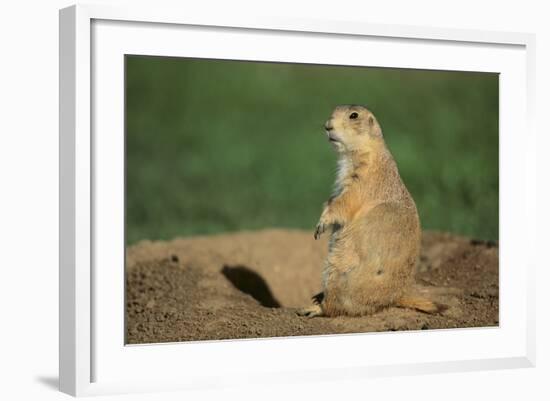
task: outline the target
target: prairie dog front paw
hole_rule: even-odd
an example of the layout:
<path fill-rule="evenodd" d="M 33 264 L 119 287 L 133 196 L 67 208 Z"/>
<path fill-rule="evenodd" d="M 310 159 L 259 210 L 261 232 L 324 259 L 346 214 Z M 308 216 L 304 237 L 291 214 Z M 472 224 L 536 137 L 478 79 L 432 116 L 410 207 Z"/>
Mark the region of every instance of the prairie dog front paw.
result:
<path fill-rule="evenodd" d="M 329 210 L 327 206 L 325 206 L 323 212 L 317 225 L 315 230 L 314 237 L 317 241 L 320 237 L 326 230 L 330 224 L 328 217 L 329 211 Z"/>
<path fill-rule="evenodd" d="M 314 235 L 315 240 L 318 240 L 321 236 L 326 230 L 326 225 L 320 222 L 319 222 L 316 227 L 316 229 Z"/>

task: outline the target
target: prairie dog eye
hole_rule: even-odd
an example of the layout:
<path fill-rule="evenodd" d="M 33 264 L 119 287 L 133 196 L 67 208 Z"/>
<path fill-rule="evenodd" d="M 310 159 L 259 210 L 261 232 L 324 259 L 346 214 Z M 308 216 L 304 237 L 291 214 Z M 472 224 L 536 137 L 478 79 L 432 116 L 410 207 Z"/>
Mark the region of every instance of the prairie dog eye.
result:
<path fill-rule="evenodd" d="M 356 112 L 354 112 L 350 114 L 349 117 L 351 119 L 357 119 L 358 117 L 358 113 Z"/>

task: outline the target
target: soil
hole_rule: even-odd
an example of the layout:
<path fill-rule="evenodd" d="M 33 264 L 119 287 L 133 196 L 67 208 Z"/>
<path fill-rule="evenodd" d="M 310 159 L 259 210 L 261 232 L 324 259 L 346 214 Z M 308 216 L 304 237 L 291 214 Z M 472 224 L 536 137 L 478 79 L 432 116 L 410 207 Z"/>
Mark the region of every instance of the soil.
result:
<path fill-rule="evenodd" d="M 321 270 L 327 251 L 327 238 L 315 242 L 312 233 L 298 230 L 269 229 L 260 231 L 176 239 L 168 242 L 143 241 L 127 249 L 126 272 L 126 342 L 130 344 L 188 341 L 369 332 L 499 326 L 498 244 L 436 232 L 424 232 L 422 253 L 417 273 L 417 282 L 435 294 L 438 302 L 446 306 L 445 311 L 432 315 L 408 309 L 389 307 L 373 315 L 361 317 L 311 318 L 297 316 L 296 309 L 310 304 L 312 296 L 321 290 Z"/>

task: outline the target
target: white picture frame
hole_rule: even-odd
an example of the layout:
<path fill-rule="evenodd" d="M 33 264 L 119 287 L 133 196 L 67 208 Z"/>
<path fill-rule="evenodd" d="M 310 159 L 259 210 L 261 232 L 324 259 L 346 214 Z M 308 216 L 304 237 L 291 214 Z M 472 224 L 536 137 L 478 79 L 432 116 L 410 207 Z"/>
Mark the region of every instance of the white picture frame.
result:
<path fill-rule="evenodd" d="M 114 8 L 102 5 L 79 5 L 60 10 L 60 390 L 73 395 L 86 395 L 203 388 L 245 384 L 249 381 L 276 383 L 315 380 L 523 367 L 535 366 L 534 310 L 534 253 L 528 251 L 535 241 L 535 134 L 532 126 L 534 75 L 534 35 L 529 34 L 370 24 L 366 22 L 301 20 L 252 16 L 233 19 L 150 8 Z M 135 54 L 307 62 L 412 68 L 453 69 L 500 72 L 500 327 L 492 328 L 440 330 L 434 331 L 322 336 L 131 346 L 124 346 L 123 327 L 123 235 L 124 213 L 122 196 L 124 173 L 120 163 L 123 157 L 123 54 Z M 327 57 L 318 46 L 332 46 L 335 38 L 344 46 L 366 46 L 374 52 L 369 61 L 340 54 L 335 46 Z M 93 133 L 108 131 L 114 134 L 97 139 Z M 416 57 L 406 57 L 412 48 Z"/>

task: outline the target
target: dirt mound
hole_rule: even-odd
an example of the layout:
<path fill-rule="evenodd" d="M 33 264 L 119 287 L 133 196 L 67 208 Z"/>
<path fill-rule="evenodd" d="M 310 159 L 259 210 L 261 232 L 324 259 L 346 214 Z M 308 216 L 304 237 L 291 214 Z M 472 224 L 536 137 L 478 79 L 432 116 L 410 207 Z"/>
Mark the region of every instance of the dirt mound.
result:
<path fill-rule="evenodd" d="M 178 239 L 168 242 L 143 241 L 127 249 L 126 274 L 126 319 L 127 343 L 146 343 L 243 338 L 385 331 L 498 326 L 498 244 L 433 232 L 424 233 L 421 259 L 417 274 L 417 281 L 424 286 L 437 288 L 438 301 L 449 307 L 441 314 L 431 315 L 415 311 L 391 307 L 367 317 L 306 318 L 295 315 L 295 309 L 310 304 L 312 295 L 319 293 L 322 263 L 327 251 L 326 238 L 315 242 L 311 233 L 297 230 L 264 230 L 260 231 Z"/>

